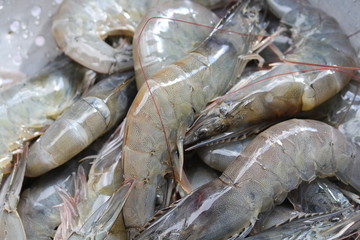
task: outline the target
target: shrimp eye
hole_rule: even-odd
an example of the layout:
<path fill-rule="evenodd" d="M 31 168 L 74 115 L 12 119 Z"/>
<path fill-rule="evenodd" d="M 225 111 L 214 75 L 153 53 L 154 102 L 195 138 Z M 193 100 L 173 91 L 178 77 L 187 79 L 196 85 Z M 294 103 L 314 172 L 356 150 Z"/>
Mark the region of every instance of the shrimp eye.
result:
<path fill-rule="evenodd" d="M 206 137 L 208 131 L 207 128 L 203 128 L 199 130 L 198 134 L 198 138 L 201 139 Z"/>

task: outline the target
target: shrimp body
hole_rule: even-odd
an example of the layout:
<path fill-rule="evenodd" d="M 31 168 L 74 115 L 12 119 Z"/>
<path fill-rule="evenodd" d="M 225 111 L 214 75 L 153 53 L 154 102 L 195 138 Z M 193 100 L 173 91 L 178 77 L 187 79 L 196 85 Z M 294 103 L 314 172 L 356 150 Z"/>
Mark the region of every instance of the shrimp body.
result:
<path fill-rule="evenodd" d="M 11 161 L 13 152 L 21 151 L 24 141 L 28 140 L 40 134 L 42 128 L 48 125 L 74 101 L 78 89 L 85 73 L 85 69 L 77 64 L 70 61 L 63 56 L 56 59 L 52 62 L 38 75 L 25 82 L 14 85 L 0 92 L 0 171 Z"/>
<path fill-rule="evenodd" d="M 132 58 L 120 49 L 113 48 L 103 41 L 107 36 L 116 35 L 123 35 L 132 36 L 138 24 L 148 8 L 153 1 L 147 0 L 137 0 L 133 1 L 125 0 L 64 0 L 57 12 L 54 16 L 52 29 L 54 37 L 60 49 L 64 51 L 66 55 L 83 65 L 95 71 L 103 73 L 112 73 L 129 69 L 133 66 Z"/>
<path fill-rule="evenodd" d="M 223 92 L 232 85 L 236 78 L 236 67 L 238 63 L 238 56 L 249 52 L 256 37 L 223 32 L 216 30 L 208 38 L 186 56 L 156 73 L 141 87 L 128 113 L 125 131 L 123 151 L 124 171 L 125 178 L 136 176 L 137 180 L 127 202 L 124 207 L 124 219 L 127 228 L 140 228 L 150 216 L 154 213 L 156 196 L 164 196 L 172 178 L 164 179 L 165 174 L 171 176 L 176 166 L 172 166 L 172 162 L 176 162 L 178 146 L 181 155 L 181 142 L 187 128 L 192 119 L 192 115 L 199 112 L 209 100 Z M 255 24 L 258 18 L 257 11 L 254 18 L 242 14 L 237 10 L 241 9 L 245 12 L 255 11 L 253 7 L 247 7 L 246 3 L 235 9 L 228 15 L 223 27 L 224 29 L 241 32 L 254 33 L 258 31 Z M 161 198 L 160 204 L 166 205 Z"/>
<path fill-rule="evenodd" d="M 354 144 L 346 140 L 345 136 L 336 129 L 324 123 L 313 120 L 302 120 L 292 119 L 273 126 L 258 135 L 246 148 L 235 161 L 231 163 L 219 178 L 197 190 L 178 202 L 159 219 L 149 226 L 137 239 L 223 239 L 247 228 L 255 223 L 259 214 L 270 209 L 274 204 L 280 204 L 284 199 L 289 191 L 293 190 L 303 181 L 311 181 L 317 177 L 324 177 L 335 176 L 344 182 L 349 184 L 359 191 L 360 187 L 360 169 L 359 148 Z"/>
<path fill-rule="evenodd" d="M 103 134 L 118 122 L 126 113 L 131 101 L 135 95 L 135 83 L 133 80 L 133 72 L 126 72 L 128 73 L 115 74 L 101 81 L 92 87 L 90 91 L 62 114 L 30 148 L 26 172 L 26 176 L 38 176 L 64 163 L 70 159 L 93 142 L 97 138 Z"/>
<path fill-rule="evenodd" d="M 226 131 L 230 132 L 243 130 L 255 124 L 280 118 L 292 116 L 299 111 L 307 111 L 312 109 L 336 94 L 349 82 L 354 71 L 348 70 L 337 71 L 333 69 L 326 68 L 313 71 L 314 66 L 310 66 L 285 62 L 280 64 L 261 76 L 256 77 L 240 89 L 224 96 L 204 110 L 188 132 L 184 143 L 188 144 L 217 135 Z M 279 13 L 282 22 L 291 27 L 294 50 L 285 56 L 285 60 L 290 61 L 337 66 L 356 67 L 357 61 L 356 55 L 346 35 L 342 31 L 335 20 L 321 11 L 306 5 L 306 1 L 269 1 L 268 4 L 275 2 L 284 2 L 282 7 L 276 5 L 272 8 L 286 9 L 288 11 Z"/>
<path fill-rule="evenodd" d="M 149 78 L 162 68 L 170 64 L 183 57 L 188 53 L 198 44 L 210 34 L 212 28 L 208 28 L 196 25 L 201 24 L 207 26 L 213 26 L 218 22 L 219 18 L 210 10 L 196 3 L 186 0 L 171 1 L 152 8 L 151 10 L 147 12 L 134 34 L 134 66 L 138 90 L 145 81 L 145 77 Z"/>

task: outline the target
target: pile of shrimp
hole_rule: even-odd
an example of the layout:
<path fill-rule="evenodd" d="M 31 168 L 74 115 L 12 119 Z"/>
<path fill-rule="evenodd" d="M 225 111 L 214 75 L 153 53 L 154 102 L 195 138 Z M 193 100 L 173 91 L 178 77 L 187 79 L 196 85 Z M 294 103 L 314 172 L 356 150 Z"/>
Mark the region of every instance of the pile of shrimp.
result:
<path fill-rule="evenodd" d="M 0 91 L 0 239 L 47 239 L 268 239 L 360 239 L 360 79 L 357 53 L 336 20 L 321 10 L 313 7 L 307 0 L 213 0 L 209 1 L 195 0 L 63 0 L 52 18 L 51 30 L 57 46 L 63 53 L 51 61 L 42 71 L 26 80 L 9 84 Z"/>

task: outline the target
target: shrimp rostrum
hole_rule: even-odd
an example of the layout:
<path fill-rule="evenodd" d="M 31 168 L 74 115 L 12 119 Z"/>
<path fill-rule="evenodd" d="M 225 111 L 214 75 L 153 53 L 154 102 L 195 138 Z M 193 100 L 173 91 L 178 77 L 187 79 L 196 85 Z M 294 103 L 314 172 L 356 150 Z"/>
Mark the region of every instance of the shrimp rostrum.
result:
<path fill-rule="evenodd" d="M 307 1 L 297 1 L 269 0 L 270 9 L 281 18 L 281 23 L 291 27 L 293 43 L 288 54 L 284 56 L 284 62 L 277 65 L 263 75 L 254 78 L 237 90 L 230 92 L 217 100 L 201 113 L 187 134 L 184 144 L 188 144 L 212 137 L 224 132 L 241 132 L 245 129 L 261 122 L 287 117 L 293 117 L 296 112 L 311 110 L 339 92 L 350 80 L 355 71 L 350 69 L 356 67 L 357 63 L 356 53 L 345 34 L 340 28 L 336 20 L 319 10 L 311 7 Z"/>
<path fill-rule="evenodd" d="M 183 58 L 157 72 L 141 87 L 128 113 L 125 131 L 123 151 L 124 171 L 125 178 L 136 176 L 137 180 L 127 202 L 124 207 L 124 220 L 127 228 L 140 228 L 155 211 L 156 195 L 165 197 L 157 200 L 165 207 L 167 189 L 171 189 L 171 182 L 174 177 L 184 186 L 188 186 L 181 171 L 181 161 L 177 161 L 182 158 L 182 140 L 194 112 L 198 114 L 209 100 L 227 90 L 235 82 L 237 74 L 238 56 L 248 54 L 257 39 L 254 35 L 243 35 L 215 30 L 198 47 Z M 224 21 L 220 21 L 217 27 L 230 31 L 245 32 L 254 34 L 258 32 L 258 28 L 255 24 L 258 20 L 258 7 L 242 2 L 234 5 L 229 12 Z M 167 174 L 169 178 L 163 178 Z"/>
<path fill-rule="evenodd" d="M 292 119 L 273 126 L 258 135 L 246 148 L 235 161 L 234 160 L 219 178 L 203 186 L 178 202 L 163 215 L 149 226 L 137 239 L 225 239 L 245 229 L 250 229 L 256 221 L 259 214 L 268 210 L 275 204 L 280 204 L 285 198 L 288 192 L 296 188 L 303 181 L 311 181 L 317 177 L 324 177 L 335 176 L 344 182 L 348 183 L 358 191 L 360 190 L 360 162 L 359 147 L 347 140 L 345 136 L 338 130 L 325 123 L 313 120 L 302 120 Z"/>

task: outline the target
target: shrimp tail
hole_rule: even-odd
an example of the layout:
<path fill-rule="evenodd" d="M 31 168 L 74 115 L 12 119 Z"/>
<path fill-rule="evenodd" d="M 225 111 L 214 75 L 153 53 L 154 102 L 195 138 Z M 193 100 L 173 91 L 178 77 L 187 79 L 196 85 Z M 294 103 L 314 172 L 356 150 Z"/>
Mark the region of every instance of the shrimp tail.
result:
<path fill-rule="evenodd" d="M 100 235 L 107 235 L 113 225 L 115 221 L 118 217 L 133 187 L 133 185 L 136 180 L 137 179 L 133 178 L 126 180 L 120 188 L 104 203 L 88 218 L 78 231 L 73 231 L 68 239 L 79 239 L 79 235 L 84 238 L 90 237 L 91 239 L 96 238 Z"/>
<path fill-rule="evenodd" d="M 80 220 L 80 216 L 79 212 L 78 205 L 81 201 L 87 197 L 86 180 L 86 176 L 84 168 L 81 166 L 79 166 L 76 177 L 74 183 L 74 196 L 71 196 L 67 190 L 60 186 L 56 186 L 56 190 L 63 202 L 62 207 L 62 211 L 60 212 L 61 222 L 55 234 L 54 239 L 66 239 L 71 233 L 77 229 L 79 220 Z"/>

